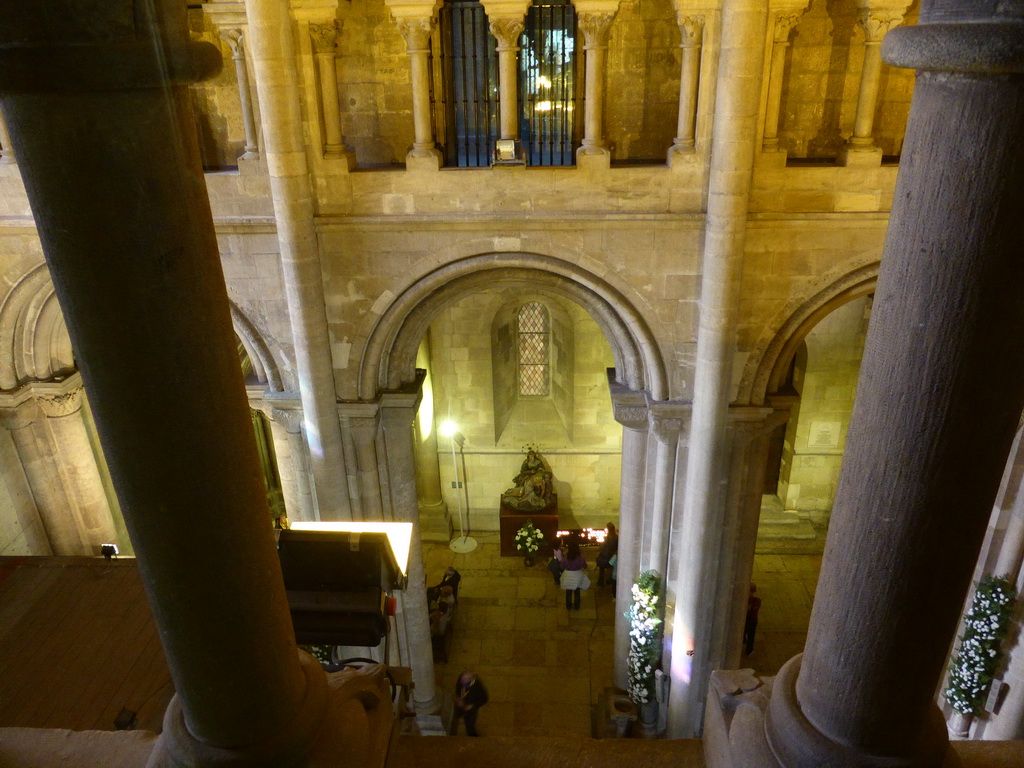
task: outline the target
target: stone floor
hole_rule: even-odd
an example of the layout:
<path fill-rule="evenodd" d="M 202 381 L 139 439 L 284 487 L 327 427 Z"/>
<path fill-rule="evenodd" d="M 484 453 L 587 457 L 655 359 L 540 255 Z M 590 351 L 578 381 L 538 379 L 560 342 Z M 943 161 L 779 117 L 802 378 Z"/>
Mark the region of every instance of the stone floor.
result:
<path fill-rule="evenodd" d="M 612 686 L 613 627 L 615 611 L 627 609 L 616 605 L 610 588 L 593 587 L 583 595 L 580 611 L 566 611 L 563 594 L 541 562 L 528 569 L 520 557 L 500 557 L 497 534 L 473 533 L 478 545 L 471 553 L 455 554 L 444 543 L 424 543 L 424 555 L 428 583 L 437 583 L 447 565 L 453 565 L 462 575 L 458 612 L 448 662 L 435 665 L 439 691 L 450 694 L 460 671 L 470 669 L 478 673 L 490 693 L 490 703 L 482 710 L 478 724 L 480 733 L 488 736 L 592 736 L 591 709 L 606 687 Z M 755 557 L 754 578 L 763 602 L 754 653 L 749 657 L 750 666 L 767 675 L 776 672 L 783 662 L 802 649 L 821 556 L 797 554 L 759 555 Z"/>

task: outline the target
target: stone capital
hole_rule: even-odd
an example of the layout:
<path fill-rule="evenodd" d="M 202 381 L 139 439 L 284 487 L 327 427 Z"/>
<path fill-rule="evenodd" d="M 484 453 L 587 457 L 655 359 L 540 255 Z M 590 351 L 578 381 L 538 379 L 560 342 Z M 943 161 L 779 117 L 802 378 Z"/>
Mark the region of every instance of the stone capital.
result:
<path fill-rule="evenodd" d="M 619 424 L 630 429 L 646 431 L 648 426 L 647 392 L 632 390 L 614 380 L 613 371 L 609 368 L 608 375 L 608 382 L 614 418 Z"/>
<path fill-rule="evenodd" d="M 272 420 L 282 425 L 288 434 L 296 434 L 301 432 L 304 416 L 302 410 L 292 409 L 287 409 L 271 408 L 269 414 Z"/>
<path fill-rule="evenodd" d="M 585 48 L 602 48 L 607 46 L 609 30 L 614 16 L 614 12 L 589 12 L 585 13 L 578 13 L 578 27 L 583 32 Z"/>
<path fill-rule="evenodd" d="M 337 18 L 340 10 L 337 0 L 291 0 L 291 8 L 295 19 L 300 22 L 317 23 L 328 23 L 332 20 Z"/>
<path fill-rule="evenodd" d="M 244 58 L 244 30 L 238 26 L 229 28 L 218 30 L 221 38 L 229 45 L 233 59 L 240 59 Z"/>
<path fill-rule="evenodd" d="M 680 47 L 685 48 L 696 47 L 702 45 L 703 32 L 705 24 L 705 17 L 702 15 L 684 15 L 681 11 L 677 17 L 682 39 Z"/>
<path fill-rule="evenodd" d="M 792 12 L 789 11 L 776 14 L 773 20 L 773 41 L 777 44 L 781 44 L 788 43 L 789 35 L 798 22 L 802 12 Z"/>
<path fill-rule="evenodd" d="M 518 41 L 525 25 L 524 20 L 520 18 L 498 18 L 490 21 L 489 27 L 491 34 L 496 38 L 498 51 L 518 50 Z"/>
<path fill-rule="evenodd" d="M 407 53 L 425 52 L 429 50 L 429 42 L 434 24 L 433 18 L 406 18 L 396 19 L 398 30 L 406 42 Z"/>
<path fill-rule="evenodd" d="M 82 404 L 83 387 L 79 386 L 75 389 L 68 391 L 54 391 L 37 393 L 35 398 L 46 418 L 60 418 L 70 416 L 80 411 Z"/>
<path fill-rule="evenodd" d="M 887 33 L 892 29 L 902 23 L 907 6 L 902 4 L 886 4 L 868 2 L 859 2 L 859 22 L 865 33 L 865 43 L 880 43 Z"/>
<path fill-rule="evenodd" d="M 311 23 L 309 29 L 314 53 L 319 54 L 334 54 L 341 28 L 341 24 L 338 20 L 334 19 L 323 23 Z"/>
<path fill-rule="evenodd" d="M 680 434 L 688 424 L 691 416 L 692 406 L 688 404 L 676 403 L 650 403 L 648 410 L 648 415 L 651 432 L 659 443 L 671 446 L 677 444 Z"/>

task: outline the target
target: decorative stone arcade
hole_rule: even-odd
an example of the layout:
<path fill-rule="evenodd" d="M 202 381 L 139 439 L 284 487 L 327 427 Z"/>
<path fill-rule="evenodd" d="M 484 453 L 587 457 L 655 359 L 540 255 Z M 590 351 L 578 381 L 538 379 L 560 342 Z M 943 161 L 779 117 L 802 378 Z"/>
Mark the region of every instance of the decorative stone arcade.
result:
<path fill-rule="evenodd" d="M 1024 307 L 1019 294 L 1024 272 L 1018 245 L 1024 237 L 1024 166 L 1020 151 L 1024 134 L 1024 22 L 1003 3 L 950 0 L 922 4 L 919 26 L 891 31 L 882 49 L 888 61 L 919 72 L 832 523 L 804 654 L 790 660 L 767 690 L 751 674 L 716 674 L 707 715 L 704 749 L 710 766 L 941 766 L 947 758 L 948 738 L 934 697 L 1024 401 Z"/>

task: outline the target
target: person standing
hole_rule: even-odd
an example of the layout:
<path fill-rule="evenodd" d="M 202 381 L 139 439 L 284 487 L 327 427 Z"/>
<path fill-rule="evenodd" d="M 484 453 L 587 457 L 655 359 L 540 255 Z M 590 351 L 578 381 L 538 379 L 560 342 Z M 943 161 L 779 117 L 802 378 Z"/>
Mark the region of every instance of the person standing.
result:
<path fill-rule="evenodd" d="M 757 625 L 759 612 L 762 602 L 761 598 L 756 596 L 757 589 L 756 584 L 751 583 L 745 620 L 743 641 L 744 643 L 744 655 L 749 655 L 753 652 L 754 646 L 754 638 Z"/>
<path fill-rule="evenodd" d="M 455 705 L 452 729 L 452 736 L 457 734 L 459 717 L 465 721 L 467 735 L 471 737 L 477 737 L 476 722 L 480 707 L 486 704 L 489 698 L 486 689 L 474 673 L 470 671 L 465 671 L 460 674 L 455 687 Z"/>
<path fill-rule="evenodd" d="M 580 610 L 580 592 L 581 588 L 585 589 L 589 587 L 589 580 L 585 573 L 586 562 L 581 552 L 578 540 L 574 538 L 568 542 L 563 563 L 564 570 L 561 576 L 561 586 L 565 593 L 565 603 L 568 610 Z"/>
<path fill-rule="evenodd" d="M 598 586 L 604 586 L 606 582 L 605 579 L 605 572 L 608 571 L 608 584 L 614 587 L 614 573 L 611 563 L 611 559 L 617 554 L 618 542 L 618 536 L 615 525 L 610 521 L 606 527 L 606 537 L 598 553 L 596 560 L 596 564 L 598 568 Z"/>

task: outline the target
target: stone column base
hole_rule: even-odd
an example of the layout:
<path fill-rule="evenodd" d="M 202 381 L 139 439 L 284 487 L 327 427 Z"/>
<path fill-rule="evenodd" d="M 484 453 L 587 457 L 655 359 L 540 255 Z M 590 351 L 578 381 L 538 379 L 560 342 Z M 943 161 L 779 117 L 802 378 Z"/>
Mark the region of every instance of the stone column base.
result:
<path fill-rule="evenodd" d="M 862 147 L 846 144 L 840 148 L 837 159 L 837 163 L 841 166 L 862 168 L 873 167 L 880 167 L 882 159 L 882 149 L 872 146 Z"/>
<path fill-rule="evenodd" d="M 578 168 L 585 170 L 605 170 L 610 169 L 611 154 L 606 148 L 582 146 L 576 150 L 576 163 Z"/>
<path fill-rule="evenodd" d="M 915 756 L 875 755 L 834 741 L 814 727 L 801 710 L 797 700 L 795 686 L 803 655 L 798 655 L 785 664 L 775 677 L 758 677 L 751 669 L 716 671 L 712 673 L 705 715 L 704 743 L 706 768 L 819 768 L 826 766 L 849 768 L 956 768 L 961 765 L 945 736 L 945 723 L 937 706 Z"/>
<path fill-rule="evenodd" d="M 171 700 L 164 717 L 163 731 L 146 764 L 146 768 L 190 768 L 194 766 L 234 768 L 285 768 L 291 766 L 341 767 L 356 765 L 378 768 L 384 766 L 393 718 L 390 691 L 383 666 L 344 671 L 327 676 L 320 664 L 309 654 L 300 651 L 300 660 L 306 683 L 305 697 L 296 711 L 282 713 L 282 726 L 280 730 L 254 742 L 233 748 L 218 747 L 198 741 L 189 731 L 177 695 Z"/>
<path fill-rule="evenodd" d="M 406 155 L 406 169 L 409 171 L 439 171 L 443 164 L 443 159 L 440 151 L 436 148 L 426 149 L 414 149 Z"/>

